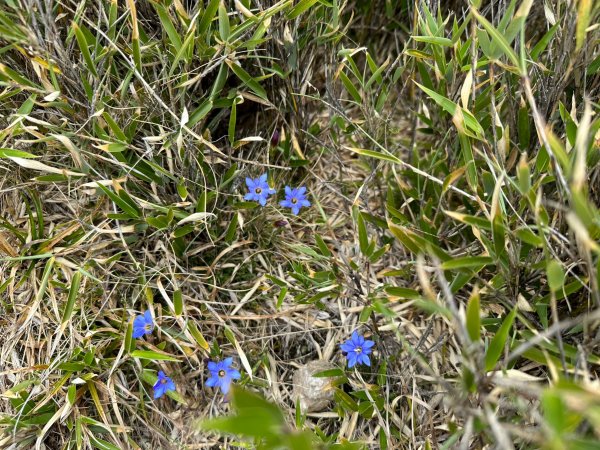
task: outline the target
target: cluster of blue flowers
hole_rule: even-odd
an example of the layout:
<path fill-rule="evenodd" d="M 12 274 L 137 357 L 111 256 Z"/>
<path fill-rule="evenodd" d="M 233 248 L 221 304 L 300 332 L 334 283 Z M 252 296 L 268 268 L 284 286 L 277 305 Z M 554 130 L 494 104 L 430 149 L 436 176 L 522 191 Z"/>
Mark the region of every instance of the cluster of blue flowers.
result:
<path fill-rule="evenodd" d="M 246 184 L 249 192 L 244 197 L 245 200 L 258 202 L 261 206 L 265 206 L 269 196 L 275 194 L 276 190 L 270 187 L 267 180 L 267 174 L 264 174 L 255 179 L 250 178 L 246 178 Z M 285 199 L 280 201 L 280 205 L 286 208 L 290 208 L 294 215 L 298 215 L 302 207 L 308 207 L 312 205 L 307 198 L 305 187 L 292 188 L 288 186 L 285 186 Z"/>
<path fill-rule="evenodd" d="M 228 394 L 232 380 L 237 380 L 242 377 L 239 371 L 231 367 L 234 358 L 229 357 L 220 362 L 210 361 L 207 366 L 210 376 L 206 382 L 206 386 L 219 388 L 223 394 Z M 152 333 L 154 328 L 154 324 L 151 312 L 148 310 L 142 314 L 135 317 L 133 324 L 133 332 L 132 337 L 136 339 Z M 176 391 L 176 386 L 173 380 L 162 371 L 159 371 L 157 380 L 153 387 L 154 393 L 154 399 L 158 399 L 170 391 Z"/>
<path fill-rule="evenodd" d="M 233 357 L 228 357 L 221 361 L 209 361 L 207 365 L 210 376 L 206 382 L 206 386 L 218 388 L 225 395 L 229 392 L 232 381 L 241 379 L 241 375 L 239 371 L 231 367 L 233 363 Z M 363 364 L 367 366 L 371 365 L 369 356 L 375 344 L 374 342 L 365 338 L 354 331 L 351 336 L 352 337 L 339 346 L 345 354 L 349 368 Z M 132 336 L 136 339 L 152 333 L 154 329 L 154 324 L 151 312 L 148 310 L 142 314 L 135 317 L 133 324 L 133 332 Z M 170 391 L 176 391 L 176 386 L 172 379 L 166 375 L 163 371 L 159 371 L 157 380 L 153 387 L 154 393 L 154 399 L 158 399 Z"/>

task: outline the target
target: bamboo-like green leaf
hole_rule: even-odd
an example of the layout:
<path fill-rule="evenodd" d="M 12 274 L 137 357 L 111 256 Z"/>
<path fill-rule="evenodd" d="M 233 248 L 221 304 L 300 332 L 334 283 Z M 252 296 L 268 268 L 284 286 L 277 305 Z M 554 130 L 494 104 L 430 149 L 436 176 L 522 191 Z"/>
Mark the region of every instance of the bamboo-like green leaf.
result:
<path fill-rule="evenodd" d="M 402 160 L 393 155 L 388 152 L 384 153 L 382 152 L 364 149 L 353 147 L 349 147 L 343 147 L 354 152 L 361 155 L 370 157 L 398 164 L 402 164 Z"/>
<path fill-rule="evenodd" d="M 79 294 L 79 289 L 82 275 L 79 271 L 74 273 L 71 283 L 68 296 L 67 303 L 64 310 L 61 322 L 62 326 L 70 319 L 74 308 L 75 302 Z"/>
<path fill-rule="evenodd" d="M 198 36 L 204 36 L 210 25 L 212 21 L 216 16 L 216 14 L 219 8 L 220 0 L 210 0 L 205 9 L 201 19 L 198 26 Z"/>
<path fill-rule="evenodd" d="M 452 40 L 447 38 L 430 36 L 413 36 L 412 39 L 418 42 L 428 43 L 431 44 L 451 47 L 453 44 Z"/>
<path fill-rule="evenodd" d="M 385 291 L 389 296 L 407 299 L 415 299 L 422 298 L 422 296 L 417 290 L 407 288 L 392 286 L 385 287 Z"/>
<path fill-rule="evenodd" d="M 226 7 L 223 1 L 219 5 L 218 11 L 219 29 L 219 33 L 222 40 L 226 42 L 230 36 L 230 24 L 228 16 Z"/>
<path fill-rule="evenodd" d="M 558 30 L 559 24 L 560 23 L 556 23 L 548 30 L 540 40 L 533 48 L 530 53 L 531 58 L 535 61 L 539 58 L 539 56 L 546 48 Z"/>
<path fill-rule="evenodd" d="M 83 32 L 77 24 L 76 22 L 72 22 L 72 27 L 74 31 L 75 35 L 80 51 L 89 70 L 96 78 L 98 75 L 95 65 L 90 54 L 87 41 Z"/>
<path fill-rule="evenodd" d="M 467 135 L 459 131 L 459 139 L 462 151 L 463 159 L 464 160 L 467 178 L 467 181 L 471 189 L 476 192 L 478 185 L 478 180 L 476 164 L 474 158 L 471 141 Z"/>
<path fill-rule="evenodd" d="M 485 29 L 488 33 L 493 43 L 497 45 L 513 64 L 517 68 L 521 67 L 519 59 L 516 53 L 502 34 L 484 17 L 475 10 L 472 10 L 472 14 L 476 17 L 479 22 Z"/>
<path fill-rule="evenodd" d="M 128 215 L 132 218 L 139 218 L 141 213 L 137 206 L 134 206 L 129 202 L 122 196 L 116 194 L 106 187 L 98 183 L 97 186 L 100 189 L 113 201 Z"/>
<path fill-rule="evenodd" d="M 227 64 L 239 79 L 245 84 L 259 97 L 267 101 L 268 101 L 267 94 L 263 87 L 252 77 L 240 66 L 234 62 L 226 60 Z"/>
<path fill-rule="evenodd" d="M 362 101 L 361 95 L 347 75 L 343 72 L 340 72 L 339 76 L 346 89 L 348 92 L 356 102 L 360 104 Z"/>
<path fill-rule="evenodd" d="M 135 358 L 144 359 L 154 361 L 160 360 L 163 361 L 169 361 L 178 362 L 179 360 L 175 357 L 171 355 L 150 350 L 135 350 L 131 352 L 131 356 Z"/>
<path fill-rule="evenodd" d="M 230 145 L 233 146 L 235 139 L 236 122 L 237 116 L 237 99 L 234 99 L 232 104 L 231 109 L 229 120 L 228 131 L 228 137 Z"/>
<path fill-rule="evenodd" d="M 171 44 L 175 49 L 176 53 L 180 52 L 182 46 L 182 42 L 178 32 L 170 19 L 168 10 L 160 3 L 152 2 L 152 3 L 158 14 L 161 23 L 163 28 L 167 34 L 169 38 Z"/>
<path fill-rule="evenodd" d="M 516 309 L 513 309 L 505 319 L 490 342 L 485 355 L 485 367 L 487 372 L 494 369 L 501 355 L 506 343 L 511 328 L 516 315 Z"/>
<path fill-rule="evenodd" d="M 0 158 L 8 158 L 15 157 L 28 159 L 39 158 L 39 156 L 34 155 L 30 153 L 24 151 L 7 148 L 0 148 Z"/>
<path fill-rule="evenodd" d="M 547 264 L 546 269 L 548 284 L 552 292 L 556 292 L 563 289 L 565 278 L 565 273 L 563 269 L 561 264 L 556 260 L 552 259 Z"/>
<path fill-rule="evenodd" d="M 494 263 L 493 258 L 486 256 L 468 256 L 466 257 L 460 257 L 449 260 L 442 263 L 441 267 L 445 270 L 451 270 L 467 268 L 474 268 L 489 265 Z"/>
<path fill-rule="evenodd" d="M 357 218 L 357 222 L 359 242 L 359 246 L 361 251 L 367 257 L 371 254 L 368 252 L 369 242 L 367 231 L 364 219 L 361 213 L 358 211 Z"/>
<path fill-rule="evenodd" d="M 319 0 L 300 0 L 287 14 L 287 19 L 294 19 L 306 11 L 314 5 Z"/>
<path fill-rule="evenodd" d="M 480 297 L 479 292 L 477 288 L 475 288 L 472 293 L 470 297 L 467 305 L 466 314 L 466 326 L 470 339 L 474 342 L 478 342 L 480 338 L 480 331 L 481 323 L 480 314 L 481 316 L 480 307 Z"/>
<path fill-rule="evenodd" d="M 133 58 L 135 66 L 138 72 L 142 72 L 141 52 L 139 36 L 139 30 L 138 26 L 136 5 L 134 0 L 126 0 L 127 4 L 130 14 L 132 26 L 132 34 L 131 32 Z"/>
<path fill-rule="evenodd" d="M 174 311 L 177 316 L 181 315 L 183 311 L 183 299 L 182 290 L 178 289 L 174 291 L 173 297 Z"/>
<path fill-rule="evenodd" d="M 592 0 L 578 0 L 577 20 L 576 31 L 576 51 L 580 50 L 584 44 L 589 24 L 592 17 Z"/>
<path fill-rule="evenodd" d="M 460 107 L 449 99 L 430 89 L 416 82 L 414 83 L 444 109 L 454 117 L 457 113 L 457 109 L 459 108 L 464 120 L 464 122 L 468 129 L 475 133 L 474 137 L 478 137 L 484 134 L 483 128 L 482 127 L 472 113 L 463 108 Z"/>

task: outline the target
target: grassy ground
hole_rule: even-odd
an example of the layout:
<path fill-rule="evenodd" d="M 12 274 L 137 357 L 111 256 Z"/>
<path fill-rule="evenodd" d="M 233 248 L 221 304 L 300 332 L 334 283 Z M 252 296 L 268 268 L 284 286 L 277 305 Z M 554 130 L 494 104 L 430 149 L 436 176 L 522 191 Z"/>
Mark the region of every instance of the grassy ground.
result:
<path fill-rule="evenodd" d="M 99 0 L 95 2 L 4 0 L 0 14 L 0 449 L 391 448 L 593 449 L 600 439 L 600 164 L 600 6 L 592 1 L 294 1 Z M 308 412 L 299 408 L 297 369 L 314 360 L 330 361 L 325 405 Z M 208 362 L 232 357 L 241 377 L 229 398 L 207 386 Z M 375 342 L 370 367 L 349 368 L 339 346 L 356 330 Z M 245 199 L 247 179 L 265 174 L 277 192 L 264 207 Z M 311 205 L 296 216 L 280 205 L 286 187 L 306 186 Z M 132 339 L 134 317 L 150 309 L 156 328 L 143 338 Z M 159 399 L 152 398 L 158 370 L 173 378 L 177 390 Z"/>

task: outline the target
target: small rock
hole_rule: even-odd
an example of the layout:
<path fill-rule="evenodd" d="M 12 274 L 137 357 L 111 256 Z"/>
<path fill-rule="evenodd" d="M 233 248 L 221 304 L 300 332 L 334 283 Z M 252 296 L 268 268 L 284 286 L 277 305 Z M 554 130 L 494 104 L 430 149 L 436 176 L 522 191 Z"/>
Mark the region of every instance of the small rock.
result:
<path fill-rule="evenodd" d="M 301 409 L 303 413 L 310 412 L 316 412 L 325 410 L 333 398 L 334 392 L 332 382 L 336 377 L 312 377 L 313 374 L 337 368 L 332 364 L 323 360 L 315 360 L 297 369 L 293 377 L 294 389 L 294 398 L 299 400 Z"/>

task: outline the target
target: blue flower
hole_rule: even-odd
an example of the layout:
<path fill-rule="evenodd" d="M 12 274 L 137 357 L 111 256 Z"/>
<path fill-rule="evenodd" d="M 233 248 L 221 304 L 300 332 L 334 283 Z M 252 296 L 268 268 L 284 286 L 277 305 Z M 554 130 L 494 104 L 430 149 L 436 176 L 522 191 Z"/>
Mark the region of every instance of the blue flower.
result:
<path fill-rule="evenodd" d="M 234 359 L 230 357 L 218 362 L 209 361 L 208 365 L 208 369 L 211 375 L 206 382 L 206 385 L 210 387 L 216 387 L 220 388 L 223 394 L 227 394 L 229 390 L 232 380 L 236 380 L 241 378 L 239 371 L 230 367 Z"/>
<path fill-rule="evenodd" d="M 366 340 L 355 331 L 354 331 L 350 339 L 343 343 L 340 347 L 346 354 L 349 369 L 356 364 L 364 364 L 370 367 L 370 360 L 368 356 L 370 354 L 375 343 L 370 340 Z"/>
<path fill-rule="evenodd" d="M 176 387 L 173 381 L 170 377 L 166 376 L 163 371 L 158 371 L 158 379 L 153 387 L 154 391 L 154 399 L 157 399 L 161 397 L 169 391 L 175 391 Z"/>
<path fill-rule="evenodd" d="M 269 187 L 267 180 L 267 174 L 263 174 L 258 178 L 254 179 L 246 178 L 246 182 L 249 192 L 245 195 L 244 199 L 246 200 L 259 202 L 261 206 L 265 206 L 268 196 L 276 193 L 276 190 Z"/>
<path fill-rule="evenodd" d="M 132 337 L 137 338 L 141 337 L 145 334 L 151 334 L 154 328 L 154 324 L 152 318 L 150 310 L 147 310 L 141 315 L 136 316 L 133 323 L 133 332 Z"/>
<path fill-rule="evenodd" d="M 295 188 L 293 189 L 286 185 L 285 189 L 286 199 L 280 202 L 280 206 L 291 208 L 294 215 L 298 215 L 300 211 L 301 207 L 308 207 L 312 205 L 306 198 L 306 188 L 304 187 Z"/>

